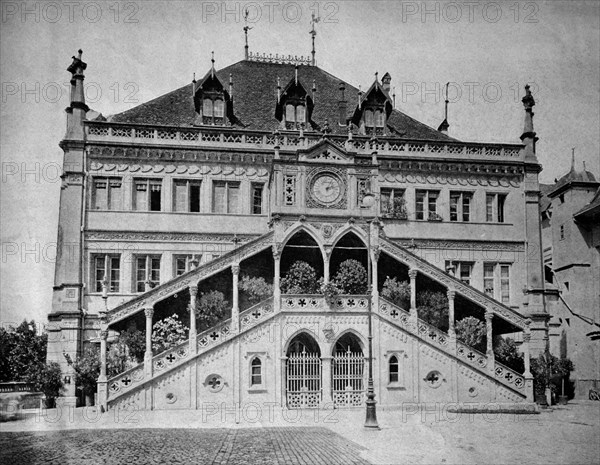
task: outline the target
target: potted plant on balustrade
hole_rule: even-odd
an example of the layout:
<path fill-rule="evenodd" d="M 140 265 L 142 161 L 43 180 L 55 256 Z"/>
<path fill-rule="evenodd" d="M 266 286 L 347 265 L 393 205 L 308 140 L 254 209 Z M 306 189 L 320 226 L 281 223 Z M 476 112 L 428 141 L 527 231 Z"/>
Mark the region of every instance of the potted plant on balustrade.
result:
<path fill-rule="evenodd" d="M 387 276 L 382 288 L 381 295 L 386 299 L 395 305 L 406 311 L 409 311 L 411 294 L 410 283 L 406 281 L 400 281 L 395 277 L 391 278 Z"/>
<path fill-rule="evenodd" d="M 252 277 L 247 275 L 243 275 L 240 280 L 239 287 L 245 298 L 241 300 L 242 311 L 272 296 L 274 289 L 273 284 L 269 283 L 262 277 Z"/>
<path fill-rule="evenodd" d="M 280 287 L 282 294 L 318 294 L 319 290 L 319 283 L 317 279 L 315 269 L 305 261 L 295 261 L 290 267 L 280 282 Z"/>

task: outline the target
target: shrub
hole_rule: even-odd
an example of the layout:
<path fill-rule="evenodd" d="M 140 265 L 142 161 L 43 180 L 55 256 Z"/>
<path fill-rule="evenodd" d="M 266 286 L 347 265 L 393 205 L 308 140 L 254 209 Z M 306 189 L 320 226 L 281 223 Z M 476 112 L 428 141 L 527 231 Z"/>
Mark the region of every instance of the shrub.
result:
<path fill-rule="evenodd" d="M 63 380 L 60 365 L 56 362 L 50 362 L 44 364 L 40 363 L 34 368 L 30 370 L 26 381 L 33 384 L 36 391 L 40 391 L 46 396 L 48 408 L 54 406 L 55 400 L 60 394 L 63 388 Z"/>
<path fill-rule="evenodd" d="M 34 320 L 29 321 L 23 320 L 23 322 L 16 327 L 9 326 L 8 329 L 0 328 L 0 381 L 22 381 L 27 379 L 31 372 L 32 375 L 40 369 L 39 365 L 44 364 L 46 359 L 47 341 L 47 334 L 38 335 L 36 329 L 36 324 Z"/>
<path fill-rule="evenodd" d="M 318 293 L 319 288 L 315 269 L 305 261 L 295 261 L 282 279 L 280 284 L 281 292 L 284 294 L 314 294 Z"/>
<path fill-rule="evenodd" d="M 68 364 L 72 366 L 75 373 L 74 381 L 77 387 L 81 389 L 86 397 L 93 395 L 96 391 L 97 380 L 100 374 L 100 357 L 99 350 L 94 347 L 87 347 L 83 356 L 79 358 L 74 362 L 68 354 L 64 354 Z"/>
<path fill-rule="evenodd" d="M 419 318 L 436 327 L 447 332 L 448 326 L 448 299 L 445 292 L 425 290 L 417 294 L 417 309 Z"/>
<path fill-rule="evenodd" d="M 138 363 L 142 362 L 144 358 L 145 348 L 145 335 L 140 330 L 134 329 L 128 329 L 128 330 L 121 332 L 118 338 L 117 342 L 123 344 L 127 347 L 129 357 L 134 360 Z"/>
<path fill-rule="evenodd" d="M 392 204 L 390 209 L 389 214 L 392 218 L 401 219 L 406 219 L 407 217 L 406 203 L 404 197 L 395 197 Z"/>
<path fill-rule="evenodd" d="M 319 281 L 320 285 L 320 293 L 323 294 L 327 302 L 334 302 L 337 297 L 340 293 L 340 291 L 336 284 L 331 282 L 325 284 L 321 278 Z"/>
<path fill-rule="evenodd" d="M 199 332 L 209 328 L 225 317 L 229 309 L 229 304 L 222 292 L 214 290 L 201 295 L 197 302 L 196 321 L 197 319 L 197 329 Z"/>
<path fill-rule="evenodd" d="M 152 341 L 152 350 L 155 355 L 175 346 L 186 339 L 189 329 L 179 319 L 177 314 L 174 314 L 170 317 L 165 318 L 153 324 Z"/>
<path fill-rule="evenodd" d="M 524 373 L 524 360 L 523 355 L 519 352 L 518 347 L 513 339 L 509 338 L 503 338 L 499 336 L 494 339 L 494 348 L 495 360 L 519 373 Z"/>
<path fill-rule="evenodd" d="M 349 294 L 353 295 L 358 294 L 366 294 L 368 289 L 367 276 L 367 271 L 363 265 L 359 261 L 352 259 L 348 259 L 341 263 L 332 281 L 342 294 Z"/>
<path fill-rule="evenodd" d="M 536 394 L 544 394 L 547 387 L 557 390 L 559 382 L 563 378 L 567 378 L 572 370 L 574 370 L 574 366 L 571 360 L 567 358 L 560 359 L 550 353 L 541 354 L 535 359 L 531 359 L 531 371 L 534 378 L 534 390 Z"/>
<path fill-rule="evenodd" d="M 399 307 L 406 309 L 410 307 L 410 299 L 411 293 L 410 284 L 406 281 L 399 282 L 396 277 L 390 278 L 388 275 L 383 285 L 381 295 Z"/>
<path fill-rule="evenodd" d="M 246 293 L 249 301 L 252 303 L 256 303 L 261 301 L 273 294 L 273 285 L 269 283 L 262 277 L 251 277 L 246 275 L 241 278 L 239 285 L 240 290 Z"/>
<path fill-rule="evenodd" d="M 486 324 L 474 317 L 470 316 L 456 322 L 456 326 L 455 327 L 457 340 L 479 351 L 484 352 L 485 350 Z"/>

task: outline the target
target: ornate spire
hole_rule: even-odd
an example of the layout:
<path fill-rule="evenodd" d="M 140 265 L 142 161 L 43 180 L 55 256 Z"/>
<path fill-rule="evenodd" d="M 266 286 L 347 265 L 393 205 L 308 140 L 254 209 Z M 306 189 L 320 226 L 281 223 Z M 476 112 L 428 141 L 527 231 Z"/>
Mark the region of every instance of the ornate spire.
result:
<path fill-rule="evenodd" d="M 438 131 L 442 132 L 447 134 L 449 128 L 448 117 L 448 102 L 449 104 L 448 96 L 448 92 L 449 82 L 448 82 L 445 87 L 445 109 L 444 116 L 445 116 L 443 121 L 438 128 Z"/>
<path fill-rule="evenodd" d="M 315 38 L 317 34 L 315 28 L 315 24 L 319 22 L 320 21 L 320 17 L 316 17 L 315 13 L 313 11 L 311 19 L 311 24 L 312 28 L 311 29 L 310 34 L 312 38 L 312 48 L 311 55 L 312 53 L 312 58 L 311 62 L 312 66 L 315 66 L 316 62 L 315 57 L 316 52 L 315 47 Z"/>
<path fill-rule="evenodd" d="M 253 28 L 248 26 L 248 17 L 249 13 L 247 7 L 244 11 L 244 21 L 245 25 L 243 29 L 244 30 L 245 38 L 245 59 L 248 60 L 249 58 L 248 34 L 248 31 L 252 29 Z"/>
<path fill-rule="evenodd" d="M 534 130 L 533 119 L 534 113 L 532 109 L 535 104 L 535 101 L 531 93 L 529 84 L 524 87 L 526 93 L 522 100 L 525 109 L 524 130 L 520 138 L 525 146 L 525 160 L 535 162 L 537 163 L 536 150 L 536 143 L 538 139 Z"/>
<path fill-rule="evenodd" d="M 573 147 L 572 150 L 571 168 L 570 172 L 571 171 L 575 171 L 575 147 Z"/>
<path fill-rule="evenodd" d="M 212 51 L 211 54 L 211 77 L 214 77 L 215 68 L 214 67 L 215 62 L 214 55 L 214 51 Z"/>

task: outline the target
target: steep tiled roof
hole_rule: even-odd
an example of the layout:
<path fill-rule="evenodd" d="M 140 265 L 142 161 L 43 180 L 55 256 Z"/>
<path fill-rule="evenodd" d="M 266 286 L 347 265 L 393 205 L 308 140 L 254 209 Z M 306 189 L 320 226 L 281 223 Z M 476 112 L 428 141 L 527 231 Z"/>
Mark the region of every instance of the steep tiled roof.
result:
<path fill-rule="evenodd" d="M 233 79 L 233 87 L 234 113 L 242 127 L 252 130 L 263 130 L 272 131 L 278 128 L 279 123 L 275 118 L 275 109 L 277 98 L 276 85 L 278 76 L 283 87 L 294 77 L 295 65 L 267 63 L 244 60 L 217 71 L 217 76 L 223 85 L 227 88 L 230 73 Z M 109 118 L 113 122 L 178 126 L 192 126 L 195 119 L 195 113 L 192 96 L 192 83 L 155 99 Z M 310 66 L 299 66 L 298 77 L 306 89 L 311 89 L 314 81 L 317 89 L 312 120 L 322 127 L 327 118 L 332 133 L 345 134 L 347 129 L 338 125 L 338 115 L 339 85 L 341 80 L 318 67 Z M 454 140 L 446 135 L 394 109 L 388 120 L 388 126 L 391 133 L 397 136 L 409 139 L 432 140 Z M 358 89 L 346 82 L 345 94 L 347 103 L 347 116 L 351 116 L 357 104 Z"/>
<path fill-rule="evenodd" d="M 599 187 L 591 201 L 574 215 L 574 217 L 582 216 L 592 216 L 597 215 L 600 211 L 600 189 Z"/>
<path fill-rule="evenodd" d="M 576 170 L 574 166 L 574 160 L 573 162 L 570 171 L 559 179 L 556 183 L 553 188 L 548 194 L 551 197 L 555 196 L 567 189 L 569 185 L 574 184 L 588 183 L 597 185 L 598 183 L 593 173 L 589 172 L 585 168 L 580 171 Z"/>

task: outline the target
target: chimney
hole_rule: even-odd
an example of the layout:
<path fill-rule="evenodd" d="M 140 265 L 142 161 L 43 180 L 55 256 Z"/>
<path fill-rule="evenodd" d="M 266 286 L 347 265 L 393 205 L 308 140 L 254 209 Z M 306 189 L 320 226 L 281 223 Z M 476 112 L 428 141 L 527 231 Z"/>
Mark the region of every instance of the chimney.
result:
<path fill-rule="evenodd" d="M 83 139 L 83 122 L 86 118 L 86 114 L 89 109 L 85 102 L 84 85 L 83 87 L 84 76 L 83 72 L 87 68 L 87 64 L 82 61 L 82 50 L 80 49 L 77 57 L 73 56 L 73 62 L 66 70 L 72 74 L 70 82 L 71 86 L 71 95 L 70 106 L 66 109 L 67 115 L 67 126 L 66 139 Z"/>
<path fill-rule="evenodd" d="M 345 96 L 345 84 L 341 81 L 339 85 L 340 94 L 340 98 L 338 102 L 338 122 L 340 126 L 346 126 L 347 122 L 346 120 L 347 116 L 347 102 Z"/>
<path fill-rule="evenodd" d="M 383 90 L 389 93 L 391 89 L 391 78 L 390 74 L 386 72 L 382 78 L 382 80 L 381 81 Z"/>

